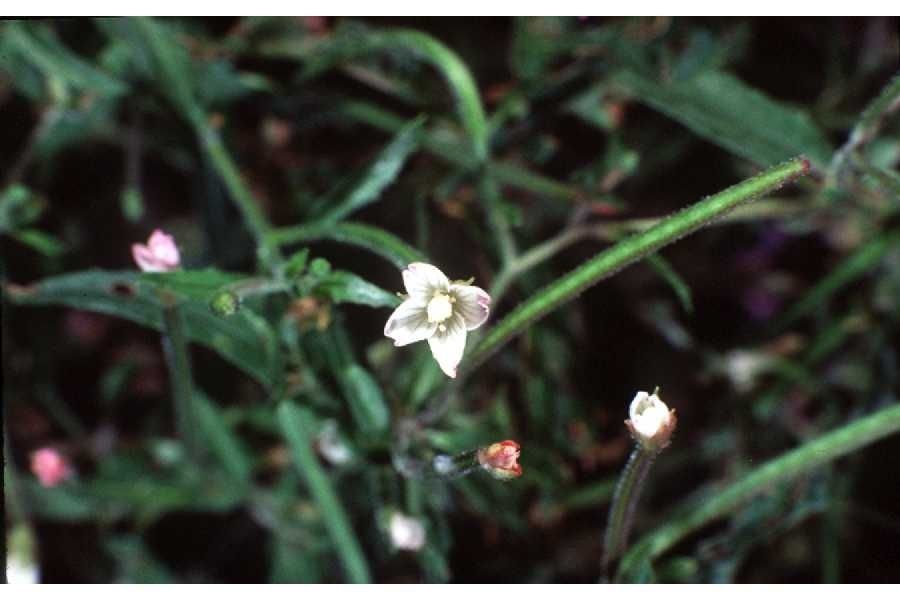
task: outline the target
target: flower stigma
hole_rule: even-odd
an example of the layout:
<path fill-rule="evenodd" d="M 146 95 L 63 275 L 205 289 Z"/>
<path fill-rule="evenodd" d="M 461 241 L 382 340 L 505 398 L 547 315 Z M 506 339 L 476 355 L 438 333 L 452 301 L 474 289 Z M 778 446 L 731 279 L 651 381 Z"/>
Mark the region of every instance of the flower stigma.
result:
<path fill-rule="evenodd" d="M 454 298 L 448 294 L 437 291 L 427 305 L 427 313 L 428 321 L 434 323 L 441 323 L 452 316 Z"/>

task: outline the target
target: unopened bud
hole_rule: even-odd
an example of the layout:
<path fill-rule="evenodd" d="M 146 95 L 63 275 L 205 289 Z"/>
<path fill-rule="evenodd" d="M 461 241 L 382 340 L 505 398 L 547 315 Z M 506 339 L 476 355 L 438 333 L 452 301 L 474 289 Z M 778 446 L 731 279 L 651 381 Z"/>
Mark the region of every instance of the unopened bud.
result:
<path fill-rule="evenodd" d="M 211 310 L 220 316 L 230 316 L 236 313 L 240 307 L 240 299 L 235 293 L 225 290 L 214 296 L 210 303 Z"/>
<path fill-rule="evenodd" d="M 391 539 L 395 548 L 402 550 L 417 551 L 421 549 L 425 544 L 426 540 L 426 532 L 424 527 L 420 520 L 405 515 L 399 512 L 395 512 L 391 515 L 388 527 Z"/>
<path fill-rule="evenodd" d="M 642 391 L 636 394 L 629 408 L 629 418 L 625 423 L 634 439 L 646 450 L 660 450 L 669 445 L 672 434 L 677 424 L 677 420 L 674 409 L 669 409 L 665 403 L 661 401 L 655 391 L 652 395 Z"/>
<path fill-rule="evenodd" d="M 520 445 L 513 440 L 506 440 L 478 450 L 477 457 L 478 463 L 495 478 L 503 480 L 512 479 L 521 476 L 522 468 L 517 462 L 520 455 Z"/>

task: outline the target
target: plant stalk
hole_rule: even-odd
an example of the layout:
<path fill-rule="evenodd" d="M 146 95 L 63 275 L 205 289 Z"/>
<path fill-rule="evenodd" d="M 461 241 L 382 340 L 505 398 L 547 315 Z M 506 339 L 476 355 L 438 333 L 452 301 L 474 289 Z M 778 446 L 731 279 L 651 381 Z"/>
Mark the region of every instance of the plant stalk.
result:
<path fill-rule="evenodd" d="M 648 534 L 631 547 L 620 562 L 617 579 L 627 576 L 634 571 L 645 561 L 651 561 L 660 556 L 687 536 L 729 513 L 739 506 L 778 483 L 806 473 L 881 439 L 900 432 L 900 404 L 891 404 L 872 414 L 823 435 L 757 468 L 699 505 L 687 506 L 680 515 L 667 521 L 666 525 Z"/>
<path fill-rule="evenodd" d="M 618 481 L 610 508 L 606 531 L 604 537 L 604 548 L 602 562 L 602 571 L 607 573 L 610 562 L 622 554 L 627 546 L 627 541 L 632 526 L 637 505 L 648 473 L 658 453 L 658 450 L 647 450 L 639 444 L 636 444 Z"/>
<path fill-rule="evenodd" d="M 172 383 L 177 430 L 191 462 L 196 463 L 199 457 L 199 448 L 196 433 L 196 419 L 193 403 L 193 385 L 183 321 L 175 299 L 163 292 L 163 315 L 165 335 L 163 339 L 164 352 Z"/>
<path fill-rule="evenodd" d="M 799 156 L 697 203 L 660 221 L 644 232 L 630 236 L 544 288 L 520 305 L 489 331 L 464 363 L 463 370 L 470 370 L 485 360 L 506 343 L 523 331 L 532 323 L 574 298 L 589 287 L 661 248 L 695 231 L 741 204 L 773 191 L 807 173 L 810 168 L 809 160 Z"/>

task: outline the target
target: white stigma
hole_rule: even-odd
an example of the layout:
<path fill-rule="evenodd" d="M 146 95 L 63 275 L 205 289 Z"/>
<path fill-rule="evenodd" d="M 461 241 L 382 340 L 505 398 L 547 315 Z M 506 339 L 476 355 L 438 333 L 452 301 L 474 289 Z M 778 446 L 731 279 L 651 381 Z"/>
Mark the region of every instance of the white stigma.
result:
<path fill-rule="evenodd" d="M 428 321 L 434 323 L 441 323 L 450 317 L 453 312 L 452 305 L 453 299 L 447 294 L 440 292 L 436 292 L 433 297 L 428 303 L 427 308 L 427 313 Z"/>

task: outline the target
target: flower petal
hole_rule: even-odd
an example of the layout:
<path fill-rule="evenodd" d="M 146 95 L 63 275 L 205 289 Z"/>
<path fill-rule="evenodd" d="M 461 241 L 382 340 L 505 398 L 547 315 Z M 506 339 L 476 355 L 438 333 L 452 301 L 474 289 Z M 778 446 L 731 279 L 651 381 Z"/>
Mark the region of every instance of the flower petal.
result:
<path fill-rule="evenodd" d="M 180 254 L 173 237 L 158 229 L 155 229 L 148 240 L 148 247 L 160 263 L 168 264 L 172 268 L 180 266 Z"/>
<path fill-rule="evenodd" d="M 649 400 L 649 394 L 643 390 L 636 393 L 636 394 L 629 407 L 629 418 L 633 421 L 637 419 L 642 411 L 644 404 Z"/>
<path fill-rule="evenodd" d="M 487 292 L 480 287 L 467 285 L 453 284 L 451 287 L 451 293 L 456 299 L 455 310 L 461 314 L 465 321 L 466 329 L 473 330 L 481 326 L 488 319 L 490 307 L 491 298 Z"/>
<path fill-rule="evenodd" d="M 457 373 L 457 367 L 463 356 L 467 335 L 465 321 L 458 313 L 443 323 L 446 327 L 444 331 L 437 330 L 428 340 L 429 345 L 433 355 L 443 372 L 451 378 L 455 378 Z"/>
<path fill-rule="evenodd" d="M 142 244 L 132 244 L 132 252 L 133 258 L 140 269 L 145 272 L 159 272 L 167 270 L 165 265 L 161 264 L 150 249 L 146 246 Z"/>
<path fill-rule="evenodd" d="M 436 290 L 445 291 L 449 289 L 450 285 L 448 278 L 436 267 L 432 265 L 424 263 L 411 263 L 402 273 L 406 290 L 411 299 L 418 299 L 427 303 L 431 298 Z"/>
<path fill-rule="evenodd" d="M 402 346 L 428 338 L 436 332 L 437 324 L 428 322 L 426 305 L 417 300 L 410 298 L 401 303 L 390 316 L 385 326 L 384 334 L 394 340 L 395 346 Z"/>

